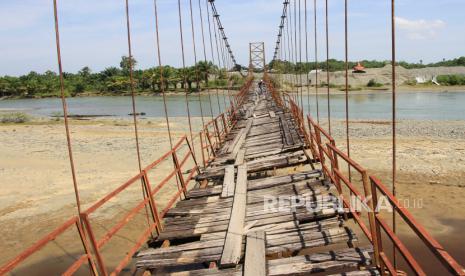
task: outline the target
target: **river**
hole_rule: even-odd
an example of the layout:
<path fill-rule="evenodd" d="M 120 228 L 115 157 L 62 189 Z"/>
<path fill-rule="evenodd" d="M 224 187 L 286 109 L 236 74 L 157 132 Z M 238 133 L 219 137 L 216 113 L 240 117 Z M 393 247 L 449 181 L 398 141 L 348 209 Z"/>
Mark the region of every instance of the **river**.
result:
<path fill-rule="evenodd" d="M 465 120 L 465 92 L 410 92 L 397 94 L 397 115 L 399 119 L 438 120 Z M 77 97 L 68 99 L 69 113 L 83 115 L 109 115 L 119 117 L 127 117 L 131 110 L 131 98 L 127 96 L 102 96 L 100 97 Z M 375 93 L 359 93 L 350 95 L 349 101 L 350 119 L 391 119 L 391 94 L 383 92 Z M 14 99 L 0 101 L 0 111 L 10 111 L 15 110 L 38 116 L 48 116 L 61 114 L 61 101 L 57 98 L 47 98 L 45 99 Z M 161 96 L 136 96 L 137 111 L 146 113 L 145 117 L 160 117 L 164 116 L 163 100 Z M 171 95 L 166 97 L 169 116 L 186 116 L 186 104 L 184 95 Z M 345 118 L 345 98 L 344 94 L 331 95 L 331 118 Z M 201 116 L 198 95 L 189 96 L 189 108 L 192 116 Z M 228 97 L 212 95 L 211 97 L 213 114 L 218 114 L 218 102 L 223 109 L 224 104 L 229 102 Z M 327 116 L 327 98 L 322 92 L 319 96 L 319 113 L 322 118 Z M 208 95 L 202 95 L 201 99 L 204 116 L 210 116 L 210 100 Z M 315 118 L 316 116 L 315 94 L 310 96 L 310 111 Z M 308 109 L 308 98 L 304 95 L 303 100 L 306 112 Z"/>

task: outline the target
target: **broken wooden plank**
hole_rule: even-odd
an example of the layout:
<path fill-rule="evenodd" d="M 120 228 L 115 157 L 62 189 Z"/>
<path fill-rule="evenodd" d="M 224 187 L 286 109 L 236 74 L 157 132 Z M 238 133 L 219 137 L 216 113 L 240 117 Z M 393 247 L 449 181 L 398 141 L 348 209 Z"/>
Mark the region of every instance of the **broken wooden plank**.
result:
<path fill-rule="evenodd" d="M 265 231 L 254 231 L 247 234 L 246 245 L 245 261 L 244 270 L 244 276 L 262 276 L 266 275 L 266 267 L 265 244 Z"/>
<path fill-rule="evenodd" d="M 234 266 L 239 263 L 242 255 L 241 244 L 242 244 L 246 210 L 247 190 L 247 164 L 238 166 L 238 170 L 235 194 L 234 195 L 234 200 L 229 224 L 222 255 L 220 262 L 220 267 L 229 267 Z"/>

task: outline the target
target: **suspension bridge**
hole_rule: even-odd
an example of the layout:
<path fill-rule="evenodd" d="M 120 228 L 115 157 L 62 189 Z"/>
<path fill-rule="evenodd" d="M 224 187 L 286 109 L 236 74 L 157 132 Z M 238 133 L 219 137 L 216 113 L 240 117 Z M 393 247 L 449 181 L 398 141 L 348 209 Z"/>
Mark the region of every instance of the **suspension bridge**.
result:
<path fill-rule="evenodd" d="M 73 155 L 73 147 L 64 88 L 60 47 L 58 2 L 54 0 L 54 12 L 57 52 L 67 144 L 78 213 L 1 267 L 0 274 L 12 273 L 28 259 L 68 231 L 75 230 L 82 246 L 81 253 L 61 274 L 115 275 L 129 271 L 133 274 L 176 275 L 392 275 L 446 273 L 465 276 L 465 270 L 425 229 L 397 199 L 395 187 L 396 175 L 395 92 L 395 6 L 392 0 L 392 14 L 393 178 L 390 188 L 350 157 L 350 150 L 348 91 L 347 0 L 345 4 L 346 56 L 346 148 L 340 148 L 331 134 L 331 109 L 328 84 L 327 128 L 321 127 L 319 109 L 314 120 L 309 109 L 304 111 L 303 94 L 310 90 L 302 76 L 291 76 L 294 85 L 290 91 L 281 90 L 284 81 L 278 69 L 266 67 L 265 43 L 255 42 L 249 45 L 249 73 L 242 88 L 237 92 L 216 90 L 209 94 L 209 107 L 202 107 L 202 101 L 190 102 L 185 89 L 188 124 L 187 134 L 175 142 L 172 137 L 165 94 L 162 90 L 170 148 L 158 159 L 143 167 L 140 156 L 137 111 L 132 64 L 130 70 L 135 146 L 139 171 L 136 175 L 86 209 L 82 208 Z M 188 0 L 195 63 L 198 57 L 195 36 L 200 34 L 202 39 L 203 59 L 211 61 L 231 72 L 238 67 L 214 0 L 198 1 L 200 27 L 195 29 L 193 2 Z M 272 64 L 279 61 L 302 62 L 302 56 L 309 62 L 307 0 L 284 0 Z M 123 192 L 137 185 L 141 187 L 140 200 L 102 233 L 96 231 L 92 216 Z M 114 266 L 108 264 L 108 258 L 115 254 L 109 242 L 140 213 L 146 217 L 146 225 Z M 421 259 L 415 249 L 406 247 L 406 236 L 398 234 L 396 220 L 402 220 L 433 255 L 432 259 Z M 197 130 L 191 125 L 190 108 L 191 104 L 200 104 L 203 126 Z M 179 48 L 184 68 L 186 63 L 181 7 L 186 1 L 178 0 L 180 41 Z M 163 70 L 158 21 L 157 1 L 154 0 L 154 10 L 158 66 Z M 219 109 L 219 92 L 226 95 L 230 105 L 215 117 L 211 108 L 215 103 L 215 92 Z M 132 58 L 130 16 L 130 2 L 125 0 L 128 54 Z M 156 200 L 157 196 L 170 182 L 177 183 L 170 191 L 170 200 L 162 204 Z M 382 199 L 393 212 L 384 213 L 376 208 Z M 316 4 L 314 0 L 315 38 L 314 50 L 317 57 Z M 428 272 L 424 263 L 437 262 L 437 270 Z M 328 4 L 326 0 L 326 37 L 328 41 Z M 173 166 L 169 171 L 159 165 L 167 161 Z M 328 67 L 325 80 L 330 83 Z M 328 42 L 325 54 L 329 60 Z M 316 98 L 319 92 L 315 85 Z M 209 47 L 211 56 L 206 55 Z"/>

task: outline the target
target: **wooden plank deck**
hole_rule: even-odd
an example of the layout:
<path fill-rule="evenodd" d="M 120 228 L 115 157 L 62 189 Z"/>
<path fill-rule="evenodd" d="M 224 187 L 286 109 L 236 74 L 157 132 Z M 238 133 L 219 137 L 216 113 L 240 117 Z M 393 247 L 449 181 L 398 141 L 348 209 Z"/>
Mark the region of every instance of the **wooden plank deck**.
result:
<path fill-rule="evenodd" d="M 186 199 L 180 201 L 165 215 L 164 230 L 157 238 L 157 245 L 166 240 L 170 241 L 171 247 L 148 248 L 139 252 L 136 257 L 136 266 L 155 275 L 299 275 L 315 273 L 341 275 L 380 275 L 371 263 L 371 247 L 363 248 L 357 247 L 357 236 L 345 223 L 342 211 L 338 209 L 337 192 L 333 183 L 323 177 L 321 171 L 312 169 L 304 152 L 305 148 L 302 137 L 289 113 L 277 106 L 267 92 L 261 95 L 251 90 L 242 107 L 242 117 L 226 137 L 214 160 L 197 176 L 196 181 L 207 181 L 208 185 L 190 190 Z M 307 198 L 305 204 L 296 204 L 295 197 Z M 298 165 L 305 171 L 296 171 Z M 319 206 L 313 210 L 308 206 Z"/>

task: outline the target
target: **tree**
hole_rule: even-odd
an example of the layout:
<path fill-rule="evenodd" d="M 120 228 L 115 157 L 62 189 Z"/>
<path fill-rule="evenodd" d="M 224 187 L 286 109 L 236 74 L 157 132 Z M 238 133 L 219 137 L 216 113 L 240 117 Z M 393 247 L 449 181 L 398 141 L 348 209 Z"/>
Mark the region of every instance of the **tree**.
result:
<path fill-rule="evenodd" d="M 125 76 L 128 76 L 132 64 L 132 67 L 133 71 L 137 64 L 137 62 L 133 57 L 130 59 L 126 56 L 122 56 L 121 59 L 120 63 L 120 67 L 122 71 Z"/>
<path fill-rule="evenodd" d="M 212 62 L 208 61 L 209 62 L 201 61 L 199 62 L 198 62 L 196 66 L 200 76 L 198 77 L 204 80 L 206 86 L 208 86 L 209 80 L 209 76 L 215 69 L 215 67 Z"/>
<path fill-rule="evenodd" d="M 92 72 L 91 73 L 91 69 L 87 66 L 83 67 L 79 72 L 78 70 L 78 75 L 84 78 L 84 79 L 88 79 L 90 76 Z"/>

